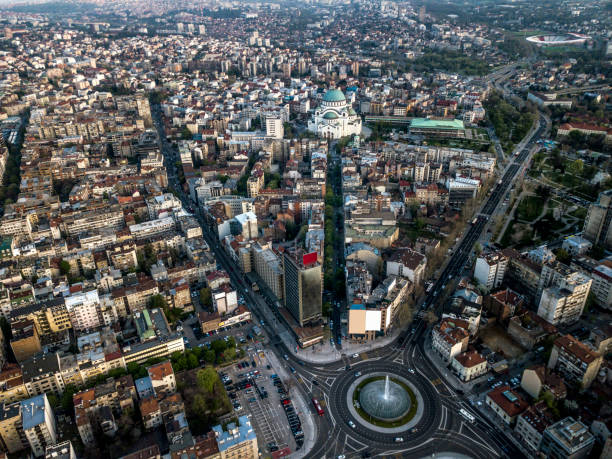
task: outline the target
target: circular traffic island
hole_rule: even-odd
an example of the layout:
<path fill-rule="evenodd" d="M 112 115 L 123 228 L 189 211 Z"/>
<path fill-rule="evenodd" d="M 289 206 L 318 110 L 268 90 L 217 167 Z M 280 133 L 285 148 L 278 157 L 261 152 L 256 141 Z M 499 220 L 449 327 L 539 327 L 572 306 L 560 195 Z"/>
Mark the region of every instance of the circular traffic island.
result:
<path fill-rule="evenodd" d="M 355 420 L 365 427 L 378 433 L 395 434 L 406 431 L 419 423 L 423 414 L 423 400 L 419 390 L 407 379 L 395 373 L 386 373 L 376 372 L 356 378 L 347 390 L 347 403 L 349 412 L 354 416 Z"/>
<path fill-rule="evenodd" d="M 343 430 L 350 436 L 384 452 L 390 446 L 417 447 L 434 434 L 442 414 L 442 408 L 437 392 L 428 379 L 401 364 L 383 361 L 368 361 L 355 365 L 355 370 L 343 372 L 335 380 L 330 389 L 328 408 Z"/>
<path fill-rule="evenodd" d="M 353 405 L 360 417 L 377 426 L 393 428 L 401 426 L 411 420 L 416 413 L 418 403 L 415 395 L 411 388 L 396 377 L 380 376 L 367 377 L 356 386 L 353 392 Z"/>

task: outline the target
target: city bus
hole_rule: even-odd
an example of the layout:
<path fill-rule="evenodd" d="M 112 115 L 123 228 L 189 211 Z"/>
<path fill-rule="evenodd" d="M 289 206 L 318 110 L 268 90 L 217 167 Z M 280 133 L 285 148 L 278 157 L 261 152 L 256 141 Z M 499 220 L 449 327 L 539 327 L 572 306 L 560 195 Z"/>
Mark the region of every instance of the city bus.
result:
<path fill-rule="evenodd" d="M 312 399 L 312 400 L 314 407 L 316 411 L 319 416 L 323 416 L 324 415 L 324 411 L 320 405 L 319 401 L 315 398 Z"/>
<path fill-rule="evenodd" d="M 463 407 L 459 412 L 465 419 L 471 423 L 474 423 L 475 421 L 475 417 L 466 410 Z"/>

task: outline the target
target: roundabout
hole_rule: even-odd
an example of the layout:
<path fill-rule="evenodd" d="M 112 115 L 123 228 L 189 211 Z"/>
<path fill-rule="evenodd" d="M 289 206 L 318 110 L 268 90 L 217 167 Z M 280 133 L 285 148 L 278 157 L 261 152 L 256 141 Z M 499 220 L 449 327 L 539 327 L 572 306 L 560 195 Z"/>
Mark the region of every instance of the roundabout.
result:
<path fill-rule="evenodd" d="M 391 362 L 377 361 L 379 362 L 365 362 L 356 366 L 364 374 L 356 377 L 354 372 L 347 372 L 335 380 L 330 392 L 330 408 L 338 424 L 344 431 L 365 441 L 369 444 L 384 447 L 392 444 L 397 446 L 399 434 L 403 444 L 417 444 L 431 437 L 438 427 L 436 420 L 440 418 L 442 408 L 434 388 L 428 380 L 419 374 L 410 373 L 404 366 Z"/>
<path fill-rule="evenodd" d="M 407 380 L 397 375 L 376 372 L 357 378 L 347 392 L 347 403 L 352 414 L 357 421 L 369 428 L 382 433 L 400 433 L 416 426 L 419 422 L 423 413 L 422 406 L 422 398 L 419 391 Z"/>

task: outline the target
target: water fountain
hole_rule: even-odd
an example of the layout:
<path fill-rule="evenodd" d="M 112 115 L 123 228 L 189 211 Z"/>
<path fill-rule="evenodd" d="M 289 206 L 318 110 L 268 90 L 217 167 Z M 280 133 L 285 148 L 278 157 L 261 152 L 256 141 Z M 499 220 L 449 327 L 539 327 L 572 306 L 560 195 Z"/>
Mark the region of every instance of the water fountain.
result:
<path fill-rule="evenodd" d="M 366 413 L 374 418 L 386 421 L 392 421 L 400 418 L 406 414 L 410 407 L 410 398 L 407 392 L 399 383 L 394 381 L 387 375 L 383 378 L 377 379 L 364 385 L 359 394 L 359 402 L 361 407 Z"/>
<path fill-rule="evenodd" d="M 388 400 L 389 392 L 389 377 L 387 374 L 385 378 L 385 382 L 384 399 L 387 400 Z"/>

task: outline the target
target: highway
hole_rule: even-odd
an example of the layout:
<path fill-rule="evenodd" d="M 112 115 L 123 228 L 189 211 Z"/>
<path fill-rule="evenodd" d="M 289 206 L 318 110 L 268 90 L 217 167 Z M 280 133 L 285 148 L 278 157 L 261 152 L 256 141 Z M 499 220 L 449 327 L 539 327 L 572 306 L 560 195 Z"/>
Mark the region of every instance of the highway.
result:
<path fill-rule="evenodd" d="M 355 358 L 343 355 L 342 361 L 326 364 L 309 363 L 296 359 L 277 334 L 284 326 L 275 307 L 253 291 L 250 285 L 205 223 L 201 210 L 196 207 L 195 214 L 202 227 L 204 236 L 219 263 L 229 274 L 232 282 L 244 297 L 251 310 L 270 339 L 270 347 L 281 359 L 287 354 L 288 363 L 296 369 L 296 387 L 308 405 L 313 395 L 319 399 L 326 412 L 324 416 L 314 416 L 318 438 L 306 457 L 316 458 L 349 457 L 368 457 L 397 454 L 412 457 L 420 457 L 442 452 L 455 452 L 478 458 L 503 457 L 522 457 L 522 453 L 506 438 L 506 434 L 473 409 L 463 394 L 455 391 L 444 383 L 444 377 L 426 356 L 424 347 L 428 330 L 426 323 L 420 319 L 414 322 L 411 330 L 405 330 L 394 342 Z M 366 373 L 379 372 L 397 375 L 409 381 L 421 395 L 423 402 L 423 415 L 415 426 L 401 433 L 401 441 L 397 441 L 398 434 L 379 432 L 354 419 L 348 406 L 348 391 L 355 377 L 355 371 Z M 522 150 L 508 165 L 502 177 L 482 206 L 476 218 L 454 250 L 446 266 L 420 307 L 422 311 L 431 309 L 437 312 L 438 301 L 447 284 L 457 278 L 495 210 L 516 179 L 523 172 L 535 142 L 547 129 L 547 121 L 541 116 L 537 127 L 524 142 Z M 160 147 L 163 153 L 170 184 L 176 191 L 187 209 L 194 205 L 184 193 L 178 181 L 175 166 L 177 155 L 166 139 L 158 107 L 153 107 L 154 121 L 160 135 Z M 475 417 L 473 424 L 457 414 L 462 407 Z M 350 427 L 349 420 L 356 426 Z"/>

